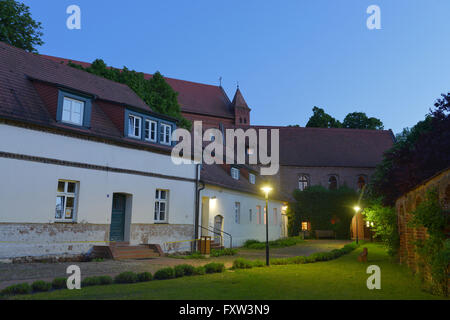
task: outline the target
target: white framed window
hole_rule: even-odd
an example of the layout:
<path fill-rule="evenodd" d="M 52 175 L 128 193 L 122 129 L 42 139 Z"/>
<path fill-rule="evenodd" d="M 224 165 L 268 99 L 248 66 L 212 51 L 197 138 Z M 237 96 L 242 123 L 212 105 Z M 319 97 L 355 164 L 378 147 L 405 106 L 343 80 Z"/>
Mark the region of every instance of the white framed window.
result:
<path fill-rule="evenodd" d="M 254 174 L 250 173 L 249 176 L 249 181 L 251 184 L 255 184 L 256 180 L 256 178 Z"/>
<path fill-rule="evenodd" d="M 83 125 L 83 119 L 85 102 L 67 97 L 64 97 L 63 104 L 62 116 L 61 121 L 72 124 L 79 125 Z"/>
<path fill-rule="evenodd" d="M 171 139 L 172 129 L 170 125 L 161 123 L 160 128 L 160 143 L 170 145 L 171 143 Z"/>
<path fill-rule="evenodd" d="M 277 208 L 273 208 L 273 214 L 274 218 L 273 216 L 274 225 L 277 225 L 278 221 Z"/>
<path fill-rule="evenodd" d="M 231 175 L 233 179 L 238 180 L 239 180 L 240 176 L 240 172 L 238 168 L 236 168 L 232 167 L 231 170 Z"/>
<path fill-rule="evenodd" d="M 157 189 L 156 188 L 155 199 L 155 203 L 154 222 L 157 223 L 167 223 L 168 221 L 168 196 L 169 190 Z"/>
<path fill-rule="evenodd" d="M 75 181 L 65 180 L 58 180 L 56 200 L 55 219 L 56 221 L 60 221 L 71 222 L 75 221 L 76 214 L 77 204 L 78 189 L 79 183 Z"/>
<path fill-rule="evenodd" d="M 307 175 L 300 175 L 299 178 L 298 182 L 299 186 L 299 190 L 302 191 L 303 191 L 307 188 L 309 184 L 309 180 Z"/>
<path fill-rule="evenodd" d="M 261 206 L 257 205 L 256 207 L 257 217 L 257 224 L 262 224 L 261 210 Z"/>
<path fill-rule="evenodd" d="M 238 224 L 240 224 L 240 202 L 235 202 L 235 222 Z"/>
<path fill-rule="evenodd" d="M 130 114 L 128 118 L 128 135 L 129 137 L 138 138 L 140 139 L 141 137 L 141 117 L 140 117 L 133 115 Z"/>
<path fill-rule="evenodd" d="M 152 120 L 147 119 L 145 120 L 144 129 L 144 139 L 148 141 L 156 142 L 157 128 L 157 122 Z"/>

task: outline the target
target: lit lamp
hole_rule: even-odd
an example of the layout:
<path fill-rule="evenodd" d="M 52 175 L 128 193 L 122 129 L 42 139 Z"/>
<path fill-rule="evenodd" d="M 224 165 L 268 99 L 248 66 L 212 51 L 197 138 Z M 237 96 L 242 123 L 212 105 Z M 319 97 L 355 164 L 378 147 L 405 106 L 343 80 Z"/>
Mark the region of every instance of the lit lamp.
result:
<path fill-rule="evenodd" d="M 355 212 L 355 216 L 356 232 L 356 242 L 358 245 L 358 215 L 357 217 L 358 212 L 362 209 L 358 206 L 355 206 L 354 208 Z"/>
<path fill-rule="evenodd" d="M 268 196 L 271 190 L 273 189 L 269 186 L 265 186 L 260 189 L 265 193 L 266 207 L 265 221 L 266 225 L 266 265 L 269 266 L 269 238 L 268 227 L 269 223 L 268 219 L 269 215 L 268 208 Z"/>

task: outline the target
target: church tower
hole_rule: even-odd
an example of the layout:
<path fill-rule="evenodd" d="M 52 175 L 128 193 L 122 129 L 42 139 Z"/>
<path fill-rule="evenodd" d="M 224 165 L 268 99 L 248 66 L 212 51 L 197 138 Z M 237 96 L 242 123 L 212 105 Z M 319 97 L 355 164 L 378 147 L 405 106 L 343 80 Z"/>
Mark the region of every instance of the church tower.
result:
<path fill-rule="evenodd" d="M 250 113 L 251 109 L 248 106 L 238 86 L 232 102 L 231 106 L 234 111 L 235 119 L 235 125 L 238 126 L 246 126 L 250 125 Z"/>

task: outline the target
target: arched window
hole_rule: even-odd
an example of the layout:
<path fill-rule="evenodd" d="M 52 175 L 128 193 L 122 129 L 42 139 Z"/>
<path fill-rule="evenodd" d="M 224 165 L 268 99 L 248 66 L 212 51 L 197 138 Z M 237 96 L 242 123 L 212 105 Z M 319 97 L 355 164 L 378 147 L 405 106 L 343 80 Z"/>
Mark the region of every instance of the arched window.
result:
<path fill-rule="evenodd" d="M 333 175 L 331 177 L 330 175 L 328 182 L 328 186 L 330 190 L 334 190 L 337 189 L 338 184 L 337 177 Z"/>
<path fill-rule="evenodd" d="M 309 182 L 308 177 L 307 175 L 300 175 L 299 178 L 298 182 L 299 184 L 299 190 L 303 191 L 304 190 L 309 186 Z"/>
<path fill-rule="evenodd" d="M 364 176 L 360 175 L 358 178 L 357 183 L 358 190 L 362 190 L 366 184 L 366 180 Z"/>

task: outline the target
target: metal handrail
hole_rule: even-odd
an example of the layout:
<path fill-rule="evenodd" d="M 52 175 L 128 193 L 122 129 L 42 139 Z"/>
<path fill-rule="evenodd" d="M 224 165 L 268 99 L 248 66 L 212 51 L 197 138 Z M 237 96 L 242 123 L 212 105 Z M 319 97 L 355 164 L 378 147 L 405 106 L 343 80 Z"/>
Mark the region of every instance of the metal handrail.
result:
<path fill-rule="evenodd" d="M 223 240 L 223 237 L 220 233 L 213 230 L 211 230 L 208 228 L 204 227 L 200 225 L 198 226 L 203 229 L 218 235 L 221 239 L 221 244 Z"/>
<path fill-rule="evenodd" d="M 217 230 L 221 233 L 225 234 L 230 237 L 230 248 L 232 248 L 232 236 L 231 234 L 226 232 L 222 230 L 220 230 L 214 227 L 210 226 L 209 227 L 214 229 L 212 230 Z M 221 234 L 221 236 L 223 240 L 223 236 Z"/>

